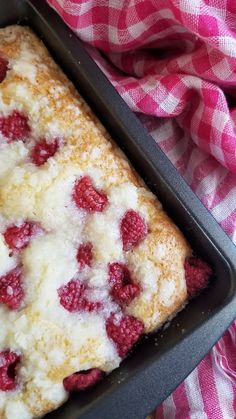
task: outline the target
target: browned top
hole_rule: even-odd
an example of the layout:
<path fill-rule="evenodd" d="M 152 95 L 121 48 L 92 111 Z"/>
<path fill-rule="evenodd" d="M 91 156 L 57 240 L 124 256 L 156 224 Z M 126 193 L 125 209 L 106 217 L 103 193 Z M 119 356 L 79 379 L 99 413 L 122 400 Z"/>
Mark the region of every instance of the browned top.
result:
<path fill-rule="evenodd" d="M 51 135 L 60 135 L 63 139 L 63 146 L 53 160 L 53 164 L 34 171 L 27 163 L 23 151 L 22 158 L 12 152 L 12 165 L 0 172 L 0 216 L 11 221 L 28 218 L 41 222 L 48 230 L 52 222 L 54 230 L 59 229 L 60 223 L 55 218 L 61 217 L 61 230 L 65 227 L 65 231 L 53 237 L 47 248 L 53 249 L 53 243 L 59 243 L 64 238 L 67 242 L 67 235 L 74 235 L 70 230 L 70 218 L 58 209 L 64 198 L 59 190 L 58 185 L 67 191 L 67 179 L 75 179 L 80 173 L 89 174 L 103 191 L 111 198 L 112 210 L 85 223 L 82 233 L 83 237 L 93 238 L 96 261 L 103 267 L 112 260 L 122 259 L 127 264 L 142 288 L 141 294 L 125 309 L 126 313 L 131 314 L 143 321 L 146 332 L 151 332 L 182 308 L 187 298 L 183 264 L 185 258 L 191 251 L 179 230 L 163 211 L 156 197 L 150 193 L 122 153 L 78 94 L 73 86 L 53 61 L 40 40 L 27 28 L 13 26 L 0 31 L 0 49 L 10 62 L 11 68 L 4 82 L 0 84 L 0 110 L 6 113 L 15 108 L 20 109 L 28 116 L 34 133 L 41 137 Z M 21 347 L 18 339 L 16 347 L 24 348 L 25 370 L 22 374 L 24 384 L 19 391 L 7 395 L 1 411 L 1 393 L 0 397 L 0 417 L 5 418 L 15 417 L 9 409 L 17 402 L 22 402 L 31 416 L 36 417 L 58 407 L 66 397 L 60 386 L 64 377 L 79 369 L 97 367 L 108 371 L 118 366 L 117 355 L 112 363 L 110 352 L 108 356 L 102 352 L 111 344 L 99 319 L 97 332 L 88 324 L 89 333 L 81 334 L 84 343 L 77 347 L 73 339 L 73 328 L 76 324 L 74 320 L 65 328 L 62 317 L 56 322 L 58 305 L 46 309 L 42 302 L 42 294 L 47 301 L 47 265 L 35 271 L 37 252 L 42 248 L 36 242 L 23 252 L 22 260 L 26 273 L 26 284 L 30 289 L 26 307 L 14 315 L 14 323 L 24 316 L 27 318 L 25 334 L 29 336 L 29 343 Z M 145 218 L 149 231 L 145 240 L 134 249 L 124 254 L 118 239 L 113 239 L 116 235 L 115 226 L 113 235 L 113 219 L 116 226 L 121 216 L 119 206 L 125 210 L 131 205 Z M 47 354 L 55 348 L 61 348 L 64 359 L 55 366 Z M 60 388 L 58 398 L 49 395 L 50 383 Z M 14 342 L 16 330 L 9 321 L 12 334 L 6 342 Z M 33 378 L 42 369 L 42 376 L 43 384 Z M 5 310 L 2 315 L 6 319 L 8 315 Z M 38 354 L 35 360 L 33 355 L 34 351 Z M 55 206 L 50 207 L 55 198 Z M 37 366 L 37 359 L 41 360 Z M 18 167 L 17 173 L 14 167 Z"/>

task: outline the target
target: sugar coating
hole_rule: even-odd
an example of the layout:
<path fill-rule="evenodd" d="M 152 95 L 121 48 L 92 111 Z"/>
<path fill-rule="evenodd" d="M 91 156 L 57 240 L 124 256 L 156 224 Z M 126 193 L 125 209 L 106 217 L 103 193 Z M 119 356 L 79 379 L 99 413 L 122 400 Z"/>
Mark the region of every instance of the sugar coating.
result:
<path fill-rule="evenodd" d="M 2 276 L 8 272 L 15 267 L 16 263 L 16 261 L 15 257 L 10 254 L 8 246 L 6 244 L 2 235 L 0 235 L 0 261 L 1 259 L 0 268 L 0 276 Z"/>
<path fill-rule="evenodd" d="M 24 403 L 23 403 L 19 401 L 12 401 L 12 403 L 10 403 L 7 405 L 6 412 L 6 416 L 10 418 L 11 417 L 18 417 L 22 419 L 31 419 L 31 415 L 29 411 L 27 409 Z"/>
<path fill-rule="evenodd" d="M 43 45 L 29 29 L 17 26 L 0 29 L 0 50 L 9 61 L 9 70 L 6 78 L 0 85 L 0 117 L 9 115 L 14 109 L 28 116 L 31 130 L 28 140 L 9 143 L 0 133 L 0 278 L 18 265 L 22 265 L 24 297 L 23 306 L 20 311 L 10 311 L 0 303 L 0 351 L 8 348 L 20 354 L 19 384 L 16 390 L 9 392 L 0 392 L 0 417 L 4 419 L 27 419 L 39 417 L 58 407 L 67 399 L 68 395 L 63 386 L 63 379 L 74 372 L 95 368 L 108 372 L 118 367 L 121 360 L 112 340 L 107 337 L 105 324 L 106 320 L 113 312 L 118 323 L 122 317 L 122 311 L 143 321 L 146 332 L 153 331 L 180 309 L 187 298 L 183 264 L 186 256 L 191 252 L 183 236 L 166 215 L 157 199 L 146 187 L 131 167 L 129 163 L 67 79 L 53 61 Z M 114 262 L 125 263 L 140 286 L 142 292 L 128 306 L 121 309 L 112 299 L 109 292 L 108 264 Z M 89 288 L 89 299 L 101 302 L 101 308 L 95 312 L 69 312 L 59 303 L 58 289 L 76 277 Z M 103 212 L 89 214 L 77 208 L 72 198 L 72 193 L 75 183 L 82 176 L 90 176 L 95 187 L 107 195 L 109 203 Z M 138 211 L 148 226 L 148 234 L 145 240 L 130 252 L 124 252 L 120 234 L 121 217 L 130 209 Z M 9 225 L 20 224 L 26 220 L 40 224 L 42 232 L 31 240 L 28 246 L 19 253 L 10 254 L 3 233 Z M 47 140 L 58 138 L 60 144 L 59 151 L 39 168 L 30 161 L 30 154 L 35 142 L 43 138 Z M 93 243 L 93 265 L 78 273 L 77 251 L 79 246 L 87 242 Z M 6 292 L 13 293 L 11 287 Z"/>

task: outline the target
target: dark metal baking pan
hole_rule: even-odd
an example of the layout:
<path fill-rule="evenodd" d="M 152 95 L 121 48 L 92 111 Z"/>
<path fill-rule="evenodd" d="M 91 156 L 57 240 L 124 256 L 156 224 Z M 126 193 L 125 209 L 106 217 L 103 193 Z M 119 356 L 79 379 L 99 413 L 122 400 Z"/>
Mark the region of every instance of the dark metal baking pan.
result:
<path fill-rule="evenodd" d="M 45 2 L 34 0 L 0 0 L 0 27 L 15 23 L 27 24 L 42 38 L 51 53 L 113 137 L 129 158 L 135 168 L 151 189 L 159 198 L 166 210 L 183 232 L 197 253 L 210 263 L 215 272 L 215 277 L 208 289 L 193 301 L 173 320 L 168 328 L 154 334 L 140 343 L 118 369 L 113 372 L 94 388 L 70 398 L 66 404 L 55 412 L 47 415 L 47 418 L 68 419 L 136 419 L 143 418 L 168 396 L 173 389 L 185 378 L 207 353 L 224 332 L 236 315 L 236 248 L 210 214 L 204 207 L 143 127 L 96 65 L 87 54 L 82 44 Z"/>

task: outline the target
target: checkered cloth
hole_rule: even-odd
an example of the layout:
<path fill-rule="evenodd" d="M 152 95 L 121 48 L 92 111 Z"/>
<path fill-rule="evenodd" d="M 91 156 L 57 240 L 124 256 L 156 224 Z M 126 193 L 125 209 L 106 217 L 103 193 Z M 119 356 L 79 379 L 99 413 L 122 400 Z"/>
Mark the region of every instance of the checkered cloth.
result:
<path fill-rule="evenodd" d="M 132 110 L 137 113 L 155 140 L 236 245 L 236 38 L 236 0 L 51 0 L 47 1 L 83 41 L 87 43 L 91 55 Z M 234 419 L 236 414 L 236 321 L 208 355 L 181 385 L 156 410 L 156 418 L 174 419 Z"/>

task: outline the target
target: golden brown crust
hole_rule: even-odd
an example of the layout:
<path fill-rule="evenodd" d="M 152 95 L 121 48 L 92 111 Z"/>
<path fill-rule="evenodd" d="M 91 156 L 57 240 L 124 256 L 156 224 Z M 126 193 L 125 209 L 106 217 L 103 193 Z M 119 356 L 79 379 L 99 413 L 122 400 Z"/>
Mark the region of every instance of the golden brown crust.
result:
<path fill-rule="evenodd" d="M 147 221 L 149 232 L 145 240 L 133 250 L 126 254 L 126 262 L 133 272 L 143 291 L 126 309 L 126 313 L 133 315 L 143 321 L 146 332 L 151 332 L 165 322 L 168 318 L 181 309 L 187 298 L 183 264 L 184 260 L 191 250 L 180 232 L 163 210 L 158 200 L 144 186 L 143 182 L 132 168 L 123 154 L 115 144 L 65 76 L 53 61 L 43 45 L 30 29 L 16 26 L 0 30 L 0 50 L 9 60 L 13 68 L 0 86 L 2 104 L 10 108 L 16 102 L 22 111 L 28 115 L 34 130 L 42 136 L 57 132 L 64 138 L 64 147 L 55 159 L 55 172 L 43 169 L 39 178 L 37 172 L 32 178 L 32 170 L 20 163 L 17 178 L 14 172 L 6 171 L 0 182 L 0 214 L 12 220 L 22 217 L 44 222 L 47 228 L 51 219 L 40 202 L 48 203 L 47 190 L 50 195 L 59 181 L 64 182 L 68 173 L 73 177 L 72 169 L 87 173 L 98 174 L 99 184 L 106 193 L 122 193 L 121 186 L 126 185 L 131 194 L 134 189 L 137 197 L 136 206 Z M 65 359 L 58 365 L 50 366 L 45 376 L 50 382 L 61 383 L 64 377 L 74 372 L 76 362 L 72 363 L 79 357 L 79 365 L 85 368 L 98 367 L 108 371 L 118 365 L 110 366 L 107 358 L 100 353 L 98 339 L 89 337 L 79 350 L 73 347 L 70 333 L 44 318 L 44 314 L 33 299 L 21 313 L 30 319 L 31 327 L 42 327 L 41 340 L 32 340 L 33 345 L 37 344 L 37 350 L 41 355 L 41 361 L 56 346 L 62 349 Z M 55 408 L 61 404 L 66 395 L 61 396 L 51 401 L 45 397 L 45 389 L 37 388 L 37 382 L 27 381 L 20 393 L 12 398 L 23 403 L 34 418 Z M 112 249 L 102 251 L 99 242 L 94 250 L 97 259 L 107 263 L 112 254 Z M 32 268 L 29 261 L 34 256 L 34 245 L 23 254 L 23 260 L 28 271 Z M 34 284 L 40 296 L 43 280 L 43 273 Z M 91 232 L 89 224 L 85 229 L 86 234 L 98 237 L 98 231 Z M 25 351 L 25 357 L 32 357 L 32 347 Z M 1 418 L 10 418 L 2 409 Z M 121 254 L 117 243 L 117 252 L 114 257 Z M 101 233 L 102 239 L 106 240 L 105 234 Z M 51 342 L 46 340 L 50 337 Z"/>

